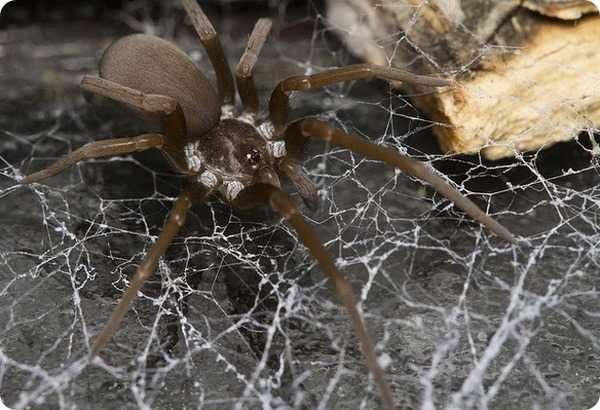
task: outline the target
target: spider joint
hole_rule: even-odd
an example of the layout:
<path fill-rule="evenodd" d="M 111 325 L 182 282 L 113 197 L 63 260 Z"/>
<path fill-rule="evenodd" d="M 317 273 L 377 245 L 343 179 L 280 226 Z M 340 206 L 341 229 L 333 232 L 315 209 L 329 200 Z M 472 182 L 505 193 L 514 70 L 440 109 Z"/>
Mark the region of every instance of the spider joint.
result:
<path fill-rule="evenodd" d="M 273 141 L 275 142 L 270 142 L 268 145 L 269 150 L 273 158 L 281 158 L 286 156 L 287 152 L 286 147 L 286 143 L 283 141 Z"/>
<path fill-rule="evenodd" d="M 276 134 L 276 130 L 275 127 L 271 121 L 265 121 L 257 127 L 257 129 L 260 135 L 267 140 L 271 140 L 275 139 Z"/>
<path fill-rule="evenodd" d="M 221 115 L 220 119 L 222 120 L 227 119 L 231 119 L 235 117 L 235 109 L 234 105 L 230 104 L 226 104 L 221 107 Z"/>
<path fill-rule="evenodd" d="M 187 163 L 189 169 L 194 172 L 198 172 L 201 170 L 203 163 L 203 158 L 199 151 L 199 141 L 194 141 L 186 145 L 184 150 Z"/>
<path fill-rule="evenodd" d="M 203 185 L 210 189 L 213 189 L 218 183 L 218 177 L 213 173 L 209 171 L 205 171 L 200 175 L 199 180 Z"/>
<path fill-rule="evenodd" d="M 256 117 L 256 115 L 248 110 L 236 118 L 240 121 L 248 124 L 254 126 Z"/>

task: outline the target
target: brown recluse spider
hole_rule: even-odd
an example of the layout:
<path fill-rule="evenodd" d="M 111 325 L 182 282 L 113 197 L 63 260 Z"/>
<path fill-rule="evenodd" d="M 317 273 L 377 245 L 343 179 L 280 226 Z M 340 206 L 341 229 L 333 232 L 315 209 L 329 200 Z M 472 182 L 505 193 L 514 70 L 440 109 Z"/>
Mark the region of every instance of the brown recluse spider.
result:
<path fill-rule="evenodd" d="M 387 409 L 394 408 L 391 390 L 386 381 L 359 310 L 351 285 L 337 269 L 331 256 L 288 195 L 281 189 L 280 176 L 288 178 L 307 204 L 314 204 L 317 199 L 316 189 L 303 172 L 298 160 L 298 154 L 309 137 L 315 137 L 395 167 L 430 184 L 473 218 L 507 241 L 516 242 L 512 234 L 422 163 L 399 153 L 393 149 L 380 146 L 333 128 L 324 122 L 310 118 L 287 124 L 288 97 L 292 92 L 315 89 L 344 81 L 376 77 L 388 80 L 410 82 L 432 87 L 453 85 L 451 80 L 415 75 L 399 69 L 365 64 L 352 65 L 311 75 L 294 76 L 281 81 L 271 94 L 268 117 L 259 115 L 259 101 L 253 78 L 253 69 L 271 28 L 271 19 L 259 18 L 235 71 L 236 82 L 243 108 L 240 114 L 235 111 L 235 84 L 217 33 L 195 0 L 183 0 L 183 4 L 208 54 L 216 73 L 218 88 L 216 93 L 206 77 L 185 53 L 171 43 L 159 38 L 142 34 L 129 35 L 118 40 L 106 50 L 100 62 L 99 77 L 84 76 L 81 84 L 84 89 L 123 103 L 144 116 L 162 120 L 162 133 L 150 133 L 128 138 L 110 139 L 87 144 L 59 160 L 47 168 L 25 177 L 21 183 L 30 184 L 52 176 L 84 159 L 126 154 L 155 148 L 163 152 L 176 170 L 188 177 L 186 189 L 178 197 L 162 232 L 139 267 L 131 283 L 91 350 L 92 357 L 98 354 L 114 334 L 141 286 L 154 272 L 158 262 L 184 223 L 190 207 L 212 193 L 219 193 L 232 205 L 245 208 L 267 203 L 295 228 L 298 236 L 325 272 L 350 316 L 368 365 Z"/>

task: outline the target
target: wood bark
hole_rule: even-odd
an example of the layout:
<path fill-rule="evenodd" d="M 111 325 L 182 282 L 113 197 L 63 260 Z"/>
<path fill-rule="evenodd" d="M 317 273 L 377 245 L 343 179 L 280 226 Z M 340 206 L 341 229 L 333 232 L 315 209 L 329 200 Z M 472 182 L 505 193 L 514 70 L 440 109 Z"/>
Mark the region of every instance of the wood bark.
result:
<path fill-rule="evenodd" d="M 600 127 L 600 20 L 592 3 L 576 0 L 392 0 L 328 0 L 328 21 L 354 53 L 372 63 L 404 68 L 420 74 L 432 74 L 453 77 L 459 84 L 451 89 L 427 90 L 405 84 L 398 84 L 406 89 L 418 105 L 437 123 L 434 132 L 444 150 L 449 153 L 480 153 L 487 158 L 496 159 L 547 147 L 557 142 L 572 139 L 583 131 Z"/>

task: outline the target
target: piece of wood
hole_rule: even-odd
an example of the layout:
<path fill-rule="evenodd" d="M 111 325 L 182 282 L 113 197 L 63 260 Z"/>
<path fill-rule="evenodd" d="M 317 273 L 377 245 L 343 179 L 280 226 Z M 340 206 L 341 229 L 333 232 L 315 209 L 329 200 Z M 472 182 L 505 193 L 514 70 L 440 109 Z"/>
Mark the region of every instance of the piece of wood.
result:
<path fill-rule="evenodd" d="M 432 90 L 405 85 L 419 107 L 438 123 L 433 130 L 444 150 L 449 153 L 480 153 L 487 158 L 496 159 L 514 155 L 518 152 L 537 150 L 575 137 L 584 130 L 600 126 L 600 25 L 600 17 L 592 15 L 571 21 L 549 18 L 531 10 L 542 11 L 547 15 L 575 18 L 594 10 L 590 3 L 574 0 L 530 0 L 525 2 L 508 0 L 440 0 L 425 2 L 418 0 L 395 1 L 389 0 L 329 0 L 328 20 L 353 52 L 373 63 L 405 68 L 420 74 L 445 74 L 456 78 L 460 84 L 452 89 Z"/>
<path fill-rule="evenodd" d="M 584 14 L 596 12 L 596 6 L 591 1 L 573 0 L 524 0 L 522 6 L 547 16 L 554 17 L 566 20 L 572 20 L 581 18 Z"/>

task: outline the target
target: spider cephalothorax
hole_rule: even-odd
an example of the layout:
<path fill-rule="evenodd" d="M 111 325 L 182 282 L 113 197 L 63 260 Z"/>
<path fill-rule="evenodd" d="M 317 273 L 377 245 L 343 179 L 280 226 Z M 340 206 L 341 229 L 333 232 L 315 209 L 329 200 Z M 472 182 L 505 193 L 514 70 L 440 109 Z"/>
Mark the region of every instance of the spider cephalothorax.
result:
<path fill-rule="evenodd" d="M 91 353 L 97 355 L 114 334 L 141 286 L 153 273 L 160 258 L 184 223 L 189 208 L 213 192 L 218 193 L 234 206 L 243 207 L 267 204 L 282 215 L 297 231 L 299 240 L 303 242 L 328 276 L 350 316 L 369 367 L 379 388 L 386 408 L 393 408 L 392 395 L 379 364 L 349 283 L 337 269 L 331 257 L 288 195 L 281 190 L 280 177 L 287 178 L 310 206 L 317 201 L 316 189 L 301 169 L 298 159 L 307 138 L 316 137 L 395 167 L 427 182 L 475 219 L 509 242 L 516 242 L 510 232 L 480 209 L 425 165 L 399 153 L 395 150 L 370 143 L 359 137 L 334 129 L 324 122 L 310 118 L 288 124 L 288 99 L 291 92 L 318 88 L 344 81 L 375 77 L 436 87 L 453 85 L 450 80 L 415 75 L 394 68 L 360 64 L 325 71 L 321 73 L 287 78 L 276 86 L 270 98 L 268 115 L 259 116 L 259 101 L 253 78 L 253 69 L 271 26 L 270 19 L 259 19 L 252 33 L 247 47 L 236 68 L 236 82 L 242 104 L 242 110 L 235 109 L 235 84 L 216 31 L 194 0 L 182 0 L 184 5 L 215 69 L 218 86 L 216 93 L 209 81 L 185 53 L 171 43 L 156 37 L 141 34 L 131 35 L 118 40 L 106 50 L 100 63 L 100 77 L 85 77 L 82 81 L 82 88 L 125 104 L 148 119 L 160 121 L 162 132 L 145 134 L 134 137 L 103 140 L 88 144 L 56 162 L 48 168 L 25 177 L 23 183 L 32 183 L 56 174 L 83 159 L 124 154 L 155 148 L 161 150 L 170 160 L 175 170 L 189 177 L 187 187 L 177 199 L 162 233 L 138 268 L 129 288 L 122 298 L 107 325 L 97 338 Z"/>
<path fill-rule="evenodd" d="M 233 201 L 244 188 L 260 182 L 267 183 L 280 187 L 280 183 L 277 171 L 278 163 L 286 154 L 284 141 L 274 141 L 269 139 L 272 134 L 265 132 L 265 127 L 256 127 L 252 118 L 247 116 L 240 118 L 230 118 L 224 119 L 216 126 L 203 135 L 202 139 L 188 143 L 185 148 L 189 171 L 196 173 L 197 181 L 210 189 L 218 189 L 227 200 Z"/>

